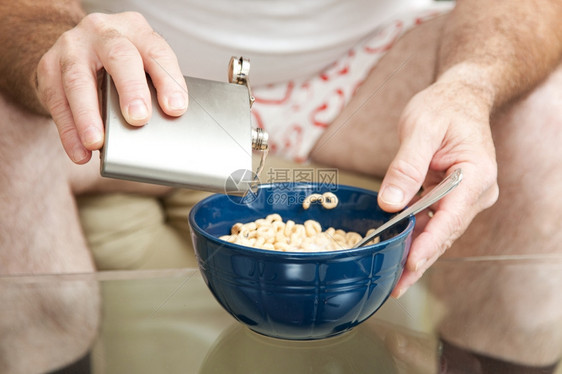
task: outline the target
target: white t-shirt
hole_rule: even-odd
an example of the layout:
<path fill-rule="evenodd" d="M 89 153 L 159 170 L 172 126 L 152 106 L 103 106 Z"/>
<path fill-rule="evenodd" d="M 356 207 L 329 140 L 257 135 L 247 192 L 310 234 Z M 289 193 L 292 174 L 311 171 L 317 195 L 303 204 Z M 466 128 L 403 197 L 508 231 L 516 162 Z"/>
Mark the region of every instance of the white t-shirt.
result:
<path fill-rule="evenodd" d="M 142 13 L 156 31 L 165 38 L 177 54 L 182 71 L 186 75 L 222 81 L 227 80 L 227 65 L 231 56 L 243 56 L 251 60 L 251 82 L 254 86 L 267 83 L 274 83 L 307 76 L 320 71 L 348 51 L 351 46 L 375 31 L 377 27 L 398 13 L 411 11 L 434 4 L 431 0 L 209 0 L 84 0 L 85 10 L 111 13 L 132 10 Z"/>

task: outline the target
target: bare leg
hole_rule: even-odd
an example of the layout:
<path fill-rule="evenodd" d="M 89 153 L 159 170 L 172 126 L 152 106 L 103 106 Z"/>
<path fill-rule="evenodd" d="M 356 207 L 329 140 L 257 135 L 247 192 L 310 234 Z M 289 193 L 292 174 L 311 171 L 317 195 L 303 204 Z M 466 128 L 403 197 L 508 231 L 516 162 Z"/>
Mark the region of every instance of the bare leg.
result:
<path fill-rule="evenodd" d="M 558 69 L 546 83 L 493 118 L 492 125 L 497 151 L 499 170 L 500 197 L 497 204 L 479 215 L 466 233 L 448 252 L 447 256 L 561 254 L 562 229 L 562 201 L 559 196 L 562 186 L 562 157 L 559 149 L 562 139 L 559 105 L 562 100 L 562 69 Z M 562 330 L 559 326 L 562 320 L 562 299 L 558 290 L 562 282 L 562 264 L 530 264 L 520 266 L 496 265 L 437 265 L 433 275 L 434 288 L 448 312 L 439 332 L 447 339 L 461 347 L 526 365 L 547 365 L 557 360 L 562 352 Z M 382 176 L 398 147 L 396 124 L 401 111 L 411 96 L 431 83 L 434 78 L 435 59 L 443 17 L 422 25 L 405 35 L 373 70 L 353 101 L 318 142 L 312 154 L 313 159 L 320 162 Z"/>
<path fill-rule="evenodd" d="M 545 256 L 545 260 L 531 260 L 522 262 L 461 264 L 445 263 L 437 267 L 433 279 L 434 290 L 445 301 L 450 312 L 442 324 L 442 333 L 445 338 L 460 346 L 468 346 L 477 351 L 529 364 L 548 365 L 559 359 L 562 352 L 562 298 L 559 293 L 562 282 L 562 259 L 550 260 L 548 256 L 562 255 L 561 243 L 562 201 L 559 196 L 562 189 L 562 157 L 560 153 L 562 119 L 559 115 L 559 104 L 562 99 L 562 68 L 559 68 L 547 81 L 530 95 L 498 115 L 493 122 L 499 170 L 500 197 L 496 205 L 480 214 L 446 257 L 489 255 L 502 255 Z M 459 292 L 444 285 L 458 284 L 463 289 Z"/>
<path fill-rule="evenodd" d="M 0 216 L 0 274 L 20 274 L 74 272 L 89 271 L 93 269 L 78 222 L 67 169 L 70 165 L 64 158 L 54 125 L 48 120 L 21 112 L 0 98 L 0 130 L 2 134 L 0 145 L 2 160 L 0 164 L 0 194 L 3 212 Z"/>
<path fill-rule="evenodd" d="M 23 113 L 0 98 L 0 205 L 2 209 L 0 216 L 0 276 L 46 273 L 88 272 L 94 269 L 82 236 L 71 192 L 54 126 L 49 121 Z M 97 330 L 99 309 L 99 297 L 96 283 L 89 282 L 56 282 L 47 280 L 35 283 L 19 283 L 19 277 L 0 279 L 0 372 L 43 372 L 71 362 L 87 351 Z"/>
<path fill-rule="evenodd" d="M 84 167 L 73 165 L 64 155 L 54 124 L 46 119 L 25 113 L 0 97 L 0 248 L 0 367 L 0 372 L 43 372 L 68 363 L 86 352 L 97 332 L 99 313 L 99 294 L 96 281 L 51 281 L 43 279 L 33 283 L 18 283 L 16 275 L 92 272 L 94 267 L 81 230 L 73 193 L 118 188 L 117 182 L 99 179 L 96 161 Z M 156 193 L 167 189 L 150 187 L 148 192 Z M 124 183 L 124 188 L 132 189 L 133 183 Z"/>

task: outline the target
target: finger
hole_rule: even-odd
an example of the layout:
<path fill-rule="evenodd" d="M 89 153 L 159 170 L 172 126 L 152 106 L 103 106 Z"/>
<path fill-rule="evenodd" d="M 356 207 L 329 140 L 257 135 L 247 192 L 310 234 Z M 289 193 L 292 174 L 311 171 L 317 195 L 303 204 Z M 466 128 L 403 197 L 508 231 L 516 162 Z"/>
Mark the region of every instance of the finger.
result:
<path fill-rule="evenodd" d="M 384 210 L 390 212 L 395 212 L 400 210 L 414 197 L 421 187 L 426 175 L 434 150 L 430 148 L 424 137 L 416 137 L 412 136 L 407 139 L 403 140 L 396 156 L 390 165 L 383 180 L 378 198 L 379 206 Z"/>
<path fill-rule="evenodd" d="M 66 109 L 64 115 L 58 116 L 53 116 L 53 120 L 55 121 L 63 147 L 71 160 L 77 164 L 85 164 L 91 159 L 92 152 L 85 147 L 83 145 L 77 130 L 70 111 L 70 107 L 66 103 Z"/>
<path fill-rule="evenodd" d="M 426 216 L 420 217 L 424 225 L 423 232 L 416 236 L 411 246 L 403 275 L 393 291 L 393 296 L 399 297 L 424 274 L 424 273 L 452 244 L 465 230 L 475 214 L 471 204 L 466 203 L 466 195 L 468 187 L 461 185 L 437 204 L 437 209 L 428 221 Z"/>
<path fill-rule="evenodd" d="M 439 250 L 435 250 L 435 244 L 430 236 L 425 231 L 413 241 L 410 251 L 403 273 L 400 278 L 391 295 L 396 298 L 400 297 L 416 282 L 421 278 L 428 267 L 432 265 L 438 256 L 428 256 L 432 258 L 421 257 L 414 254 L 418 251 L 425 251 L 433 253 L 439 253 Z"/>
<path fill-rule="evenodd" d="M 52 54 L 46 54 L 38 65 L 37 72 L 37 89 L 40 100 L 51 115 L 56 125 L 64 150 L 72 161 L 78 164 L 86 163 L 91 157 L 91 152 L 83 146 L 77 131 L 69 105 L 64 93 L 64 89 L 61 82 L 59 63 L 52 63 Z"/>
<path fill-rule="evenodd" d="M 181 71 L 176 57 L 172 50 L 162 37 L 153 31 L 148 31 L 143 34 L 144 43 L 135 39 L 139 36 L 136 36 L 134 41 L 136 45 L 139 45 L 139 51 L 143 59 L 146 71 L 148 72 L 156 89 L 158 101 L 160 106 L 166 114 L 173 116 L 178 116 L 182 114 L 186 111 L 188 104 L 188 95 L 186 83 Z"/>
<path fill-rule="evenodd" d="M 79 136 L 69 105 L 64 96 L 62 87 L 59 87 L 56 94 L 57 98 L 53 100 L 52 104 L 49 106 L 52 117 L 56 125 L 64 150 L 72 161 L 78 164 L 83 164 L 89 161 L 91 157 L 91 151 L 84 147 Z"/>
<path fill-rule="evenodd" d="M 490 206 L 498 199 L 498 188 L 496 183 L 492 183 L 489 187 L 485 188 L 479 196 L 478 202 L 465 198 L 472 195 L 468 192 L 473 188 L 469 185 L 460 185 L 456 190 L 439 202 L 439 208 L 425 225 L 423 232 L 416 237 L 413 241 L 403 274 L 392 292 L 392 296 L 397 298 L 401 296 L 416 282 L 420 279 L 430 266 L 434 264 L 452 244 L 466 229 L 478 212 Z M 476 176 L 469 172 L 465 180 L 469 181 Z M 424 223 L 427 218 L 422 217 Z"/>
<path fill-rule="evenodd" d="M 95 46 L 96 53 L 106 70 L 111 76 L 114 82 L 119 95 L 120 107 L 123 115 L 127 122 L 132 125 L 139 126 L 146 124 L 151 116 L 151 97 L 148 87 L 142 59 L 137 49 L 132 42 L 115 29 L 110 29 L 103 32 L 101 38 L 97 39 Z"/>
<path fill-rule="evenodd" d="M 442 255 L 443 251 L 434 249 L 426 258 L 408 258 L 408 260 L 401 277 L 391 294 L 394 298 L 400 298 L 411 286 L 415 284 L 438 259 Z M 414 253 L 418 247 L 419 248 L 424 245 L 420 242 L 420 246 L 412 247 L 412 253 Z M 419 239 L 425 235 L 425 233 L 417 238 Z"/>
<path fill-rule="evenodd" d="M 83 146 L 88 150 L 97 150 L 102 147 L 104 138 L 103 125 L 99 110 L 99 100 L 97 92 L 97 87 L 96 68 L 88 66 L 93 63 L 81 62 L 85 60 L 75 57 L 66 57 L 61 63 L 61 77 L 64 90 L 70 109 L 72 113 L 77 132 Z"/>

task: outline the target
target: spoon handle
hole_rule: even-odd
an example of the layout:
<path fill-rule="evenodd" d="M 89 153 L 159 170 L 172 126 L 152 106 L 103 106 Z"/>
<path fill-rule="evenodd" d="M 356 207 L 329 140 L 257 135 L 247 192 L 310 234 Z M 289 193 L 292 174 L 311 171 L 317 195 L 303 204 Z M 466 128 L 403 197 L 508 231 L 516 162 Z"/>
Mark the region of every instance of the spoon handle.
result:
<path fill-rule="evenodd" d="M 414 215 L 430 206 L 442 198 L 446 195 L 462 181 L 462 169 L 457 169 L 444 179 L 428 193 L 415 203 L 379 227 L 354 246 L 353 248 L 357 248 L 365 245 L 381 233 L 390 227 L 411 215 Z"/>

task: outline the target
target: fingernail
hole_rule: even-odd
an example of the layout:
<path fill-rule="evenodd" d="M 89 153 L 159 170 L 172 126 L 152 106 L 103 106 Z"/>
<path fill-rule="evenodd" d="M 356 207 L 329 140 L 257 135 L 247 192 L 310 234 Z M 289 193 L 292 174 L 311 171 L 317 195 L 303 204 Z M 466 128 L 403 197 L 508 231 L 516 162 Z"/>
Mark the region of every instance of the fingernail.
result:
<path fill-rule="evenodd" d="M 401 189 L 397 187 L 392 185 L 387 185 L 383 190 L 381 194 L 381 199 L 386 203 L 393 205 L 397 205 L 401 203 L 403 201 L 404 197 L 404 193 Z"/>
<path fill-rule="evenodd" d="M 85 146 L 88 147 L 98 145 L 103 140 L 101 131 L 98 128 L 94 127 L 89 127 L 84 131 L 83 136 L 83 141 Z"/>
<path fill-rule="evenodd" d="M 88 154 L 88 153 L 82 146 L 78 146 L 74 148 L 72 152 L 72 161 L 76 163 L 77 163 L 81 162 L 87 158 Z"/>
<path fill-rule="evenodd" d="M 417 272 L 419 272 L 425 265 L 427 261 L 427 259 L 421 259 L 416 263 L 414 271 Z"/>
<path fill-rule="evenodd" d="M 187 108 L 187 102 L 185 97 L 186 96 L 181 93 L 177 93 L 173 94 L 167 99 L 168 103 L 168 108 L 174 110 L 183 110 Z"/>
<path fill-rule="evenodd" d="M 398 299 L 402 297 L 407 290 L 407 288 L 402 288 L 398 290 L 396 294 L 395 299 Z"/>
<path fill-rule="evenodd" d="M 148 113 L 148 109 L 146 105 L 142 100 L 138 99 L 133 101 L 129 104 L 128 109 L 129 118 L 132 120 L 143 120 L 147 119 Z"/>

